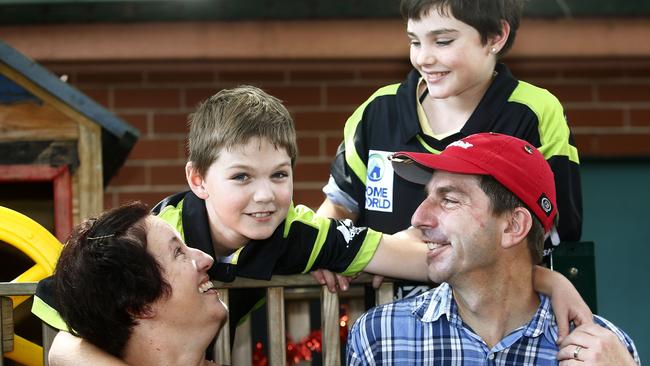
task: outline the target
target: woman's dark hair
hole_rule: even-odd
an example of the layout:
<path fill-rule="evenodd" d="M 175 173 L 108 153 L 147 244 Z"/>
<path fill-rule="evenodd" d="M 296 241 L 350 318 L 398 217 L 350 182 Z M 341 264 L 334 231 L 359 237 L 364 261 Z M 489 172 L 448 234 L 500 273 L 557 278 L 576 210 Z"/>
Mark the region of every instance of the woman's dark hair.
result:
<path fill-rule="evenodd" d="M 75 227 L 63 249 L 55 270 L 53 278 L 56 307 L 72 334 L 82 337 L 107 352 L 118 357 L 122 357 L 124 349 L 139 315 L 146 315 L 152 302 L 171 293 L 170 287 L 163 277 L 162 271 L 154 257 L 147 250 L 147 227 L 144 219 L 149 215 L 147 207 L 138 201 L 107 211 L 96 218 L 87 220 Z"/>

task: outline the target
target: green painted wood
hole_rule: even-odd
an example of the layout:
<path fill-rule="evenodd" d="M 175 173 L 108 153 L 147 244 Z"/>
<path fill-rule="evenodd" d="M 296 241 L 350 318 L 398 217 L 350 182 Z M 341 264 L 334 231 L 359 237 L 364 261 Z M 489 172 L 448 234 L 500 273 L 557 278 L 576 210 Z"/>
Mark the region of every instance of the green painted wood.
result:
<path fill-rule="evenodd" d="M 598 313 L 610 320 L 627 332 L 635 342 L 642 360 L 650 359 L 650 296 L 650 226 L 650 159 L 626 161 L 590 161 L 581 163 L 584 209 L 584 223 L 582 239 L 594 242 L 598 307 Z"/>

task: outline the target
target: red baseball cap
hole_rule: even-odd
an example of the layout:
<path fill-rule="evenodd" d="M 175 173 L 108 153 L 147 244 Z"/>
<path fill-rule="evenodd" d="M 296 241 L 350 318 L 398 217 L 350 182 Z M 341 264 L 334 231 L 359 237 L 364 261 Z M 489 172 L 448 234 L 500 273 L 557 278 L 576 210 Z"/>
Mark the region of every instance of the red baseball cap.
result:
<path fill-rule="evenodd" d="M 417 183 L 426 185 L 431 178 L 434 169 L 455 173 L 483 175 L 489 175 L 493 177 L 523 202 L 541 222 L 546 233 L 550 231 L 557 213 L 555 184 L 553 172 L 543 156 L 536 148 L 526 141 L 511 136 L 489 132 L 474 134 L 450 144 L 440 154 L 405 152 L 397 152 L 391 156 L 392 165 L 396 173 L 405 179 Z"/>

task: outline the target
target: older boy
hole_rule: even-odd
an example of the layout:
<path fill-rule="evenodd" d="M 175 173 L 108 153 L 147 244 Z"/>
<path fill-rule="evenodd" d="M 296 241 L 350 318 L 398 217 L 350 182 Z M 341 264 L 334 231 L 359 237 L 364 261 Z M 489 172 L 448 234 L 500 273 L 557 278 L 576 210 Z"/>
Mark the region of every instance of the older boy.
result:
<path fill-rule="evenodd" d="M 330 217 L 352 219 L 356 224 L 389 233 L 407 229 L 411 216 L 424 196 L 424 187 L 405 180 L 394 174 L 387 157 L 395 151 L 410 151 L 438 153 L 451 143 L 474 133 L 491 131 L 511 135 L 528 141 L 542 152 L 553 170 L 558 193 L 559 223 L 558 228 L 559 236 L 552 230 L 547 245 L 580 240 L 582 223 L 582 203 L 578 153 L 559 101 L 548 91 L 514 78 L 506 66 L 499 61 L 513 45 L 521 16 L 523 0 L 401 0 L 402 17 L 407 21 L 406 31 L 410 44 L 410 60 L 414 68 L 402 83 L 381 87 L 349 117 L 345 125 L 344 137 L 331 168 L 329 182 L 323 189 L 327 197 L 317 212 Z M 397 298 L 419 294 L 422 287 L 412 286 L 398 288 Z"/>

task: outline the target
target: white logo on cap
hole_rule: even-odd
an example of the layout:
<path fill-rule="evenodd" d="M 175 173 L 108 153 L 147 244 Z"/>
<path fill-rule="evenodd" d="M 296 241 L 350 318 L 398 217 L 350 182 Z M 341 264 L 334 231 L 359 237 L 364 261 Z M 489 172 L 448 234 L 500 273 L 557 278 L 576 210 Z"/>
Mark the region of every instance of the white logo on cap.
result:
<path fill-rule="evenodd" d="M 540 203 L 542 208 L 544 211 L 544 212 L 548 214 L 551 210 L 552 212 L 552 205 L 549 199 L 545 197 L 543 197 Z"/>
<path fill-rule="evenodd" d="M 458 140 L 448 145 L 448 147 L 454 146 L 459 147 L 465 149 L 467 149 L 474 146 L 471 143 L 460 140 Z"/>

